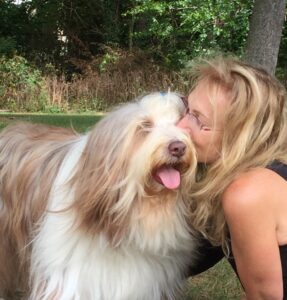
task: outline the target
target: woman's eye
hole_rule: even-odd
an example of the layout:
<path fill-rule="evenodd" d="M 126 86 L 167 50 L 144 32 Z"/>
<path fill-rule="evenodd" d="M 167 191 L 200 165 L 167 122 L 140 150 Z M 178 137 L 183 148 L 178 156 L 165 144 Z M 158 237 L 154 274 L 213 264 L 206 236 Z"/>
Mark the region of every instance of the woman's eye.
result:
<path fill-rule="evenodd" d="M 210 127 L 206 126 L 207 125 L 202 124 L 200 129 L 204 131 L 210 131 L 211 130 Z"/>
<path fill-rule="evenodd" d="M 206 131 L 210 131 L 210 127 L 201 122 L 199 118 L 196 116 L 196 118 L 198 125 L 200 129 L 201 130 Z"/>
<path fill-rule="evenodd" d="M 210 131 L 210 127 L 201 122 L 198 116 L 195 114 L 191 112 L 190 111 L 188 107 L 186 110 L 186 113 L 189 117 L 190 118 L 194 121 L 199 129 L 205 131 Z"/>
<path fill-rule="evenodd" d="M 204 124 L 202 123 L 198 117 L 199 116 L 194 115 L 194 117 L 196 120 L 197 124 L 201 131 L 204 127 Z"/>
<path fill-rule="evenodd" d="M 202 124 L 197 115 L 191 112 L 190 112 L 189 108 L 187 113 L 192 120 L 194 120 L 198 127 L 201 127 L 202 125 Z"/>

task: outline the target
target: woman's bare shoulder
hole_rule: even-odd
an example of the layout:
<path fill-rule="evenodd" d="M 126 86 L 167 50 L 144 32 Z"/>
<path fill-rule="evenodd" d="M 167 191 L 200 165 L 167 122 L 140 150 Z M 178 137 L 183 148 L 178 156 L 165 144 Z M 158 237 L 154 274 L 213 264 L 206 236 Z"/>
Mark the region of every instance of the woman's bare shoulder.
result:
<path fill-rule="evenodd" d="M 240 210 L 246 210 L 262 208 L 268 209 L 277 204 L 274 198 L 279 199 L 281 198 L 282 194 L 287 195 L 287 182 L 280 176 L 272 170 L 265 168 L 256 168 L 243 173 L 234 180 L 227 188 L 223 194 L 222 201 L 223 208 L 226 213 L 231 213 Z"/>

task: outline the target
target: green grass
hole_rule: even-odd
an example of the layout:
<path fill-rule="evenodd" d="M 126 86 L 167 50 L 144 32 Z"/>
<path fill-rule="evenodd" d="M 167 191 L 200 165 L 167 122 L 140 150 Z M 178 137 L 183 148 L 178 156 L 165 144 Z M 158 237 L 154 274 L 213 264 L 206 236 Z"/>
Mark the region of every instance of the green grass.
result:
<path fill-rule="evenodd" d="M 207 271 L 199 275 L 189 278 L 187 282 L 184 295 L 181 300 L 235 300 L 240 299 L 240 295 L 243 293 L 239 282 L 235 274 L 227 261 L 224 259 L 208 271 Z M 9 123 L 19 121 L 27 121 L 37 123 L 42 123 L 50 125 L 66 127 L 73 127 L 77 132 L 82 132 L 86 131 L 96 123 L 102 116 L 101 114 L 89 115 L 71 115 L 67 114 L 63 115 L 57 114 L 5 114 L 1 113 L 0 116 L 0 129 L 8 125 Z"/>
<path fill-rule="evenodd" d="M 87 130 L 95 124 L 102 116 L 102 114 L 86 115 L 53 114 L 8 114 L 10 113 L 5 114 L 1 113 L 0 116 L 0 129 L 4 127 L 13 122 L 20 121 L 26 121 L 36 123 L 43 123 L 49 125 L 64 127 L 70 127 L 74 128 L 77 132 L 83 132 Z"/>
<path fill-rule="evenodd" d="M 242 290 L 241 285 L 235 274 L 233 270 L 225 258 L 217 264 L 211 268 L 207 271 L 194 277 L 190 277 L 186 285 L 185 295 L 182 300 L 239 300 L 243 294 Z"/>

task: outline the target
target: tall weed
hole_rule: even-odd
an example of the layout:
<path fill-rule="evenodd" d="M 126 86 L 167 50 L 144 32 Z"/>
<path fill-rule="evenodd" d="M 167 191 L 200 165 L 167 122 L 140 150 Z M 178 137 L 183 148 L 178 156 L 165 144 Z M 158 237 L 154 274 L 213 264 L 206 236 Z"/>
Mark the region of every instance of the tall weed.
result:
<path fill-rule="evenodd" d="M 142 52 L 115 51 L 111 49 L 111 53 L 95 58 L 89 62 L 77 60 L 73 62 L 82 75 L 73 75 L 71 79 L 67 80 L 64 76 L 57 76 L 55 72 L 51 72 L 44 76 L 40 71 L 30 66 L 26 60 L 22 57 L 16 56 L 11 59 L 0 57 L 0 108 L 13 111 L 34 111 L 59 112 L 71 110 L 82 111 L 96 110 L 99 111 L 106 111 L 112 106 L 129 101 L 143 94 L 155 91 L 172 91 L 185 92 L 189 84 L 188 80 L 180 73 L 168 70 L 154 63 L 148 55 Z"/>
<path fill-rule="evenodd" d="M 136 52 L 118 51 L 118 52 L 96 58 L 89 62 L 77 60 L 72 61 L 78 69 L 81 70 L 81 76 L 77 76 L 68 82 L 63 78 L 47 78 L 46 80 L 49 97 L 52 105 L 56 104 L 62 106 L 64 105 L 70 109 L 93 110 L 106 110 L 112 106 L 129 101 L 143 94 L 155 91 L 172 91 L 185 92 L 189 85 L 188 78 L 181 73 L 168 70 L 155 64 L 147 55 L 142 52 Z"/>

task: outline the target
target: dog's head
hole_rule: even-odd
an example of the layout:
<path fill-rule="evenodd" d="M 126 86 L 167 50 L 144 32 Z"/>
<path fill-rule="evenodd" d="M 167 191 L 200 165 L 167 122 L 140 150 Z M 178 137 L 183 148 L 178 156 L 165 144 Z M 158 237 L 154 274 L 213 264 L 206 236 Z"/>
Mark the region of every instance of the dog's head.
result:
<path fill-rule="evenodd" d="M 190 182 L 193 175 L 196 162 L 194 149 L 189 137 L 180 129 L 175 125 L 183 115 L 185 108 L 181 99 L 178 95 L 170 93 L 167 94 L 155 93 L 144 97 L 137 103 L 139 111 L 137 117 L 133 120 L 134 124 L 133 137 L 130 138 L 133 151 L 130 157 L 130 162 L 127 171 L 130 180 L 136 181 L 137 189 L 143 188 L 146 192 L 153 193 L 157 193 L 164 190 L 184 190 L 187 188 L 186 183 L 190 188 Z"/>
<path fill-rule="evenodd" d="M 76 174 L 76 198 L 80 204 L 78 208 L 83 211 L 85 218 L 90 224 L 94 221 L 105 224 L 110 218 L 109 227 L 111 223 L 118 223 L 122 225 L 122 220 L 127 218 L 136 203 L 145 197 L 150 199 L 159 194 L 165 195 L 172 194 L 174 199 L 177 195 L 187 194 L 193 178 L 196 164 L 195 151 L 188 135 L 181 129 L 175 126 L 186 110 L 184 104 L 179 96 L 173 93 L 162 94 L 155 93 L 146 96 L 133 103 L 125 105 L 109 114 L 96 125 L 89 135 L 88 142 L 81 161 L 81 165 Z"/>

